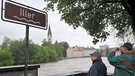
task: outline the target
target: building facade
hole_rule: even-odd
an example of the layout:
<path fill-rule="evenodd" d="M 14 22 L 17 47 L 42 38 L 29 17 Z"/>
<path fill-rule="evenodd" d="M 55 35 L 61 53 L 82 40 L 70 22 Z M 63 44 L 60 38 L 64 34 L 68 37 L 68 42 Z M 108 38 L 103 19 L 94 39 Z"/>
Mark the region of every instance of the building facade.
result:
<path fill-rule="evenodd" d="M 70 47 L 66 50 L 67 54 L 67 58 L 78 57 L 82 57 L 91 56 L 88 54 L 94 53 L 92 52 L 98 51 L 94 48 L 90 48 L 86 47 L 88 48 L 82 47 L 74 46 L 76 47 Z"/>
<path fill-rule="evenodd" d="M 76 47 L 70 47 L 66 50 L 67 54 L 67 58 L 76 57 L 84 57 L 84 53 L 85 55 L 84 50 L 82 47 L 74 46 Z"/>

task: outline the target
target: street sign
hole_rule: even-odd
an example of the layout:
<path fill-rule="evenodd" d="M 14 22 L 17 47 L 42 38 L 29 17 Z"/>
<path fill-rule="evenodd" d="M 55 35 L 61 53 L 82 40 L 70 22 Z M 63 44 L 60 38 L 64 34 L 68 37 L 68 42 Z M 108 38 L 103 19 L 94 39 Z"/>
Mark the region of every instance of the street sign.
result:
<path fill-rule="evenodd" d="M 29 40 L 29 25 L 37 28 L 43 29 L 47 29 L 47 22 L 48 24 L 47 17 L 48 19 L 47 14 L 47 13 L 43 11 L 38 10 L 34 8 L 24 5 L 20 3 L 9 0 L 6 0 L 5 5 L 5 9 L 3 6 L 3 0 L 2 0 L 2 4 L 1 11 L 2 12 L 1 15 L 1 19 L 5 21 L 14 23 L 26 25 L 26 40 L 25 49 L 26 47 L 25 54 L 25 65 L 24 76 L 28 76 L 28 70 L 27 72 L 28 68 L 28 48 L 29 42 L 28 44 Z"/>
<path fill-rule="evenodd" d="M 21 5 L 14 2 L 12 2 L 8 1 L 10 2 L 5 2 L 5 9 L 4 7 L 5 10 L 4 15 L 5 19 L 6 19 L 11 22 L 19 23 L 24 24 L 28 24 L 35 27 L 42 28 L 46 28 L 47 26 L 47 13 L 42 11 L 40 11 L 34 8 L 24 5 L 21 4 Z"/>

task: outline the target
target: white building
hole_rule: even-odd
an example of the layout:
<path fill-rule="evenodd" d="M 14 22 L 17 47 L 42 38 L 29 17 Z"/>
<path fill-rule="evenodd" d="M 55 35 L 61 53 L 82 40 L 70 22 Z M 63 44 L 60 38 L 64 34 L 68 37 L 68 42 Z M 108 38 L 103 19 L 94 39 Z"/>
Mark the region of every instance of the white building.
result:
<path fill-rule="evenodd" d="M 74 47 L 70 47 L 66 50 L 67 52 L 67 56 L 68 58 L 75 57 L 82 57 L 91 56 L 89 54 L 93 53 L 94 52 L 98 50 L 92 47 L 88 48 L 90 47 L 84 48 L 86 47 L 80 47 L 76 46 Z"/>
<path fill-rule="evenodd" d="M 75 57 L 84 57 L 84 51 L 83 47 L 80 47 L 76 46 L 74 47 L 70 47 L 66 50 L 67 52 L 67 56 L 68 58 Z"/>

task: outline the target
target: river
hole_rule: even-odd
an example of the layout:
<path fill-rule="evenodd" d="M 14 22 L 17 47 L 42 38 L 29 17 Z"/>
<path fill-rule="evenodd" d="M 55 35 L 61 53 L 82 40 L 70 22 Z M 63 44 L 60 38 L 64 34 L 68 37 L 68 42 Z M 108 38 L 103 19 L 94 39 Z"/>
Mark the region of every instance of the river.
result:
<path fill-rule="evenodd" d="M 57 62 L 48 63 L 44 63 L 40 64 L 40 68 L 38 70 L 38 76 L 51 76 L 59 74 L 66 73 L 67 74 L 72 72 L 83 71 L 87 72 L 89 69 L 92 63 L 90 59 L 90 57 L 87 57 L 83 58 L 79 58 L 69 59 L 61 60 Z M 113 73 L 114 69 L 114 67 L 109 64 L 106 57 L 102 57 L 102 60 L 107 67 L 107 72 L 109 73 Z"/>

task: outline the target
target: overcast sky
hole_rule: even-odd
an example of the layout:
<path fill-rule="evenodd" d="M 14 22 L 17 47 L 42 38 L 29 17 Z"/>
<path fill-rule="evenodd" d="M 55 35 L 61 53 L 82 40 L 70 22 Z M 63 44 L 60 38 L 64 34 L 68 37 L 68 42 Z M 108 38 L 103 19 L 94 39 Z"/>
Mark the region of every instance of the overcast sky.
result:
<path fill-rule="evenodd" d="M 74 28 L 71 26 L 70 26 L 63 21 L 60 21 L 60 14 L 58 14 L 58 11 L 53 12 L 49 11 L 48 14 L 48 24 L 50 24 L 52 33 L 52 39 L 53 43 L 57 40 L 59 42 L 65 41 L 69 43 L 70 46 L 77 46 L 75 45 L 87 47 L 88 46 L 92 46 L 96 48 L 99 48 L 100 45 L 102 45 L 106 44 L 110 46 L 111 47 L 113 47 L 117 45 L 116 39 L 115 41 L 111 35 L 107 40 L 107 41 L 100 43 L 99 43 L 95 45 L 92 42 L 92 37 L 88 35 L 86 31 L 82 28 L 80 27 L 76 29 L 72 29 Z M 13 40 L 20 39 L 25 37 L 25 31 L 26 27 L 23 25 L 16 24 L 7 22 L 5 22 L 0 19 L 0 44 L 2 43 L 4 36 L 8 37 Z M 41 42 L 43 39 L 47 39 L 47 34 L 48 30 L 44 30 L 31 27 L 30 26 L 30 31 L 29 35 L 30 34 L 29 38 L 33 40 L 33 42 L 41 44 Z M 26 5 L 27 5 L 40 10 L 44 10 L 42 9 L 44 8 L 46 4 L 45 4 L 44 0 L 12 0 Z M 1 7 L 1 2 L 0 5 Z"/>

